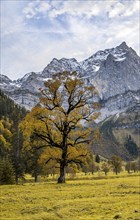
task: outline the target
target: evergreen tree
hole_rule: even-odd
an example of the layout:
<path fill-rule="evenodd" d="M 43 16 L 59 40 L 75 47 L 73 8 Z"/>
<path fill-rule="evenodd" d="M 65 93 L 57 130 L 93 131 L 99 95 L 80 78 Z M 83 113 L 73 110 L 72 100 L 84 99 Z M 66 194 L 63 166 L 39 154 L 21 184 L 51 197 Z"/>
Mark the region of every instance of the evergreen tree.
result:
<path fill-rule="evenodd" d="M 14 182 L 14 170 L 13 166 L 11 162 L 8 158 L 4 158 L 6 159 L 1 159 L 0 162 L 0 184 L 13 184 Z"/>
<path fill-rule="evenodd" d="M 95 161 L 96 163 L 100 163 L 100 156 L 97 154 L 95 158 Z"/>
<path fill-rule="evenodd" d="M 129 135 L 126 139 L 125 145 L 124 145 L 130 154 L 134 156 L 134 158 L 138 157 L 139 151 L 138 152 L 138 147 L 131 137 L 131 135 Z"/>
<path fill-rule="evenodd" d="M 15 104 L 15 102 L 11 99 L 0 89 L 0 120 L 2 117 L 6 117 L 13 121 L 19 119 L 19 118 L 22 119 L 27 114 L 27 110 L 23 107 L 18 106 L 20 105 Z"/>

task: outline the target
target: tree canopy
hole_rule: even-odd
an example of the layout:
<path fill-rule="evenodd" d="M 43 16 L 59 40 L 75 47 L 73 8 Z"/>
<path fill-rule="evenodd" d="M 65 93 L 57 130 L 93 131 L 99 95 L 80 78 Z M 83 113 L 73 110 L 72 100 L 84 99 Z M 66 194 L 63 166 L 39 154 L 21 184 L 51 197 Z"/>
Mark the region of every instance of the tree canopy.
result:
<path fill-rule="evenodd" d="M 75 163 L 79 164 L 83 162 L 88 152 L 87 148 L 93 140 L 91 136 L 92 129 L 87 125 L 91 120 L 95 120 L 99 115 L 98 110 L 100 107 L 98 103 L 94 101 L 97 94 L 95 87 L 85 85 L 83 81 L 79 79 L 77 73 L 64 72 L 55 75 L 52 79 L 45 81 L 45 87 L 40 89 L 41 95 L 40 101 L 37 106 L 34 107 L 30 113 L 26 115 L 25 119 L 20 126 L 23 131 L 25 139 L 24 146 L 28 149 L 33 147 L 36 149 L 43 149 L 39 160 L 44 160 L 45 163 L 55 162 L 56 166 L 59 166 L 60 170 L 60 176 L 58 179 L 58 183 L 62 183 L 65 182 L 65 170 L 69 163 Z"/>

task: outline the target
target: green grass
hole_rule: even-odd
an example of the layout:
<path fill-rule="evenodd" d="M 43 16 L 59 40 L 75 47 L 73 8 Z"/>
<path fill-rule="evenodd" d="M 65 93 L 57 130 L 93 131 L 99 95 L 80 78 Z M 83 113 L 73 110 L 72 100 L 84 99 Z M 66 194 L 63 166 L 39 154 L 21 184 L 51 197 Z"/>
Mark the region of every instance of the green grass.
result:
<path fill-rule="evenodd" d="M 52 181 L 35 183 L 26 183 L 22 185 L 6 185 L 0 187 L 1 200 L 0 207 L 0 219 L 3 220 L 9 219 L 18 220 L 86 220 L 109 220 L 114 219 L 114 217 L 118 215 L 119 219 L 126 220 L 140 220 L 140 177 L 137 175 L 124 175 L 119 175 L 116 179 L 116 176 L 114 175 L 110 177 L 102 179 L 93 178 L 91 175 L 89 179 L 68 180 L 66 184 L 59 185 Z"/>

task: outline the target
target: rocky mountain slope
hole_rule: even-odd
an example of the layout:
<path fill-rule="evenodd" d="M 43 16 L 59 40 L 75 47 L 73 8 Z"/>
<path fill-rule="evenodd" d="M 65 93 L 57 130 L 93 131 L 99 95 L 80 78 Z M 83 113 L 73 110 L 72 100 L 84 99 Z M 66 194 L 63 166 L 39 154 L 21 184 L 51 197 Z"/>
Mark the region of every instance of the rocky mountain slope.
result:
<path fill-rule="evenodd" d="M 45 81 L 51 78 L 55 74 L 59 72 L 66 71 L 76 71 L 79 73 L 79 77 L 83 79 L 86 84 L 93 84 L 99 92 L 98 100 L 102 105 L 101 116 L 97 122 L 101 122 L 101 130 L 105 128 L 106 123 L 111 123 L 111 131 L 114 137 L 113 142 L 110 142 L 109 148 L 110 150 L 113 145 L 112 149 L 116 149 L 110 151 L 110 154 L 116 153 L 117 146 L 125 145 L 123 140 L 118 138 L 118 130 L 124 133 L 124 127 L 120 127 L 120 125 L 116 124 L 119 121 L 125 120 L 127 121 L 125 125 L 130 124 L 126 119 L 130 115 L 136 115 L 140 111 L 135 107 L 139 105 L 138 104 L 140 99 L 140 58 L 133 49 L 127 46 L 125 41 L 118 46 L 114 48 L 103 50 L 105 51 L 99 51 L 88 58 L 82 62 L 78 62 L 75 58 L 69 59 L 63 58 L 59 60 L 55 58 L 45 67 L 43 71 L 38 73 L 32 72 L 27 74 L 22 78 L 14 81 L 10 80 L 7 76 L 1 75 L 0 78 L 0 86 L 2 90 L 6 93 L 17 103 L 25 108 L 30 109 L 38 102 L 39 98 L 39 88 L 43 86 Z M 135 125 L 135 121 L 133 117 L 130 117 L 132 126 Z M 125 157 L 127 158 L 132 155 L 126 153 L 124 149 L 122 151 L 124 155 L 128 155 Z M 137 109 L 137 113 L 131 112 L 130 114 L 130 109 Z M 140 148 L 140 142 L 135 140 L 135 141 Z M 105 137 L 104 140 L 106 146 L 108 143 Z M 127 136 L 130 132 L 126 132 L 123 136 Z M 115 127 L 119 125 L 119 129 Z M 116 142 L 115 139 L 120 140 Z M 136 128 L 133 129 L 136 131 Z"/>
<path fill-rule="evenodd" d="M 93 148 L 95 153 L 103 155 L 108 158 L 109 158 L 113 155 L 118 155 L 122 157 L 123 159 L 128 160 L 135 160 L 140 154 L 140 104 L 138 104 L 131 108 L 128 108 L 126 112 L 122 112 L 122 113 L 111 116 L 99 123 L 98 126 L 100 130 L 101 134 L 101 139 L 99 144 L 94 143 Z"/>

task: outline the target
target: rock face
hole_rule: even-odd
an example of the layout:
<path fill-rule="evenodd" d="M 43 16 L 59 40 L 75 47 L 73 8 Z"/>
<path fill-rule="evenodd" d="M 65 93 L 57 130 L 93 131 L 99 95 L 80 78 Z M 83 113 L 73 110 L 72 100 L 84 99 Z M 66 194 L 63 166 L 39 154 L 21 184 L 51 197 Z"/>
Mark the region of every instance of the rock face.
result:
<path fill-rule="evenodd" d="M 38 73 L 32 72 L 27 74 L 22 78 L 15 81 L 11 81 L 7 76 L 1 75 L 0 80 L 0 85 L 3 90 L 14 100 L 19 104 L 24 106 L 30 110 L 38 101 L 39 95 L 38 89 L 43 86 L 45 80 L 47 80 L 53 76 L 53 74 L 64 71 L 76 71 L 79 73 L 79 77 L 83 78 L 86 84 L 93 84 L 99 92 L 99 100 L 102 104 L 103 108 L 103 112 L 102 117 L 107 117 L 111 114 L 114 114 L 114 111 L 122 111 L 128 107 L 133 106 L 137 103 L 139 99 L 140 89 L 140 58 L 133 49 L 128 47 L 125 42 L 115 48 L 107 49 L 103 51 L 99 51 L 87 59 L 79 63 L 75 58 L 69 59 L 63 58 L 59 60 L 55 58 L 45 67 L 43 71 Z"/>
<path fill-rule="evenodd" d="M 22 78 L 14 81 L 10 80 L 7 76 L 1 75 L 0 78 L 0 85 L 1 89 L 11 97 L 17 103 L 25 108 L 30 109 L 39 101 L 39 88 L 43 87 L 45 81 L 51 78 L 54 74 L 65 71 L 76 71 L 79 73 L 79 77 L 83 79 L 86 84 L 91 84 L 95 86 L 99 93 L 98 100 L 102 105 L 101 116 L 97 122 L 105 121 L 110 116 L 116 117 L 116 113 L 119 119 L 122 112 L 128 113 L 128 109 L 134 108 L 138 105 L 140 98 L 140 58 L 133 49 L 127 46 L 125 42 L 116 47 L 97 52 L 87 59 L 79 63 L 75 58 L 69 59 L 63 58 L 59 60 L 55 58 L 45 67 L 43 71 L 38 73 L 32 72 L 27 74 Z"/>
<path fill-rule="evenodd" d="M 113 155 L 118 155 L 124 159 L 125 160 L 134 160 L 139 157 L 140 151 L 140 140 L 139 136 L 140 132 L 140 104 L 137 104 L 131 108 L 128 108 L 126 112 L 119 113 L 112 116 L 111 116 L 98 124 L 100 131 L 102 135 L 102 139 L 99 147 L 96 143 L 93 147 L 96 154 L 97 153 L 103 155 L 108 158 L 109 158 Z"/>

